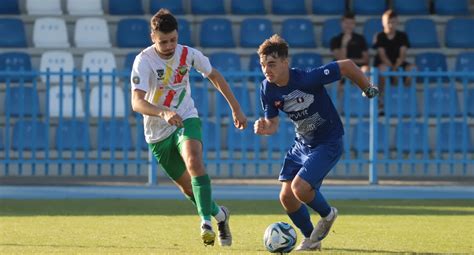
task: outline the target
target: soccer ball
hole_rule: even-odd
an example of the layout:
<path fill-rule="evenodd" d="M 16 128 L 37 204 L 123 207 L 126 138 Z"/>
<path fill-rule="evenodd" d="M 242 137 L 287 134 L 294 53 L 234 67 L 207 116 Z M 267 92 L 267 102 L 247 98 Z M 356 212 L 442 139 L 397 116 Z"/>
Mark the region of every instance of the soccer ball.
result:
<path fill-rule="evenodd" d="M 265 248 L 272 253 L 288 253 L 292 251 L 297 241 L 297 237 L 295 229 L 289 224 L 284 222 L 278 222 L 272 224 L 267 227 L 265 231 L 263 240 Z"/>

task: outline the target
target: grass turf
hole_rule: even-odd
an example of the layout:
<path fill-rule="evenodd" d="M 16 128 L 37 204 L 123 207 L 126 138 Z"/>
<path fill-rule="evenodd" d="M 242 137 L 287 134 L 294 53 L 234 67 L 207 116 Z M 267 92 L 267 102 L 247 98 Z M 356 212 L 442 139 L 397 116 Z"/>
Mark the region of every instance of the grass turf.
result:
<path fill-rule="evenodd" d="M 277 221 L 290 221 L 277 201 L 217 201 L 230 208 L 232 215 L 231 220 L 234 242 L 233 247 L 205 247 L 200 243 L 199 228 L 200 219 L 189 201 L 159 200 L 0 200 L 0 254 L 263 254 L 267 253 L 262 244 L 263 232 L 268 225 Z M 339 216 L 331 232 L 323 242 L 323 253 L 474 253 L 474 200 L 338 200 L 331 203 L 339 209 Z M 313 224 L 319 218 L 313 212 Z"/>

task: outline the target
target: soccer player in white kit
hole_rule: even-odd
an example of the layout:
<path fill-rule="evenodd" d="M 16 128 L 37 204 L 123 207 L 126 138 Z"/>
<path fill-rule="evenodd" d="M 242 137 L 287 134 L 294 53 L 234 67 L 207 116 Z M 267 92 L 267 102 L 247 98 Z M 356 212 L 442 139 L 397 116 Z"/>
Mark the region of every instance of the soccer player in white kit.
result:
<path fill-rule="evenodd" d="M 218 223 L 220 246 L 231 246 L 232 238 L 229 226 L 229 210 L 222 206 L 218 206 L 212 198 L 211 189 L 211 181 L 205 170 L 202 155 L 201 123 L 191 95 L 189 72 L 193 68 L 210 80 L 226 99 L 232 111 L 233 122 L 236 128 L 243 129 L 247 126 L 247 120 L 224 77 L 215 69 L 211 65 L 207 57 L 197 50 L 187 46 L 178 44 L 178 24 L 174 16 L 167 9 L 160 9 L 150 20 L 152 45 L 145 49 L 135 58 L 131 75 L 132 106 L 133 110 L 143 115 L 145 138 L 154 155 L 166 173 L 176 184 L 184 194 L 197 208 L 198 213 L 201 218 L 201 237 L 204 245 L 214 245 L 216 235 L 211 225 L 211 216 L 214 216 Z"/>

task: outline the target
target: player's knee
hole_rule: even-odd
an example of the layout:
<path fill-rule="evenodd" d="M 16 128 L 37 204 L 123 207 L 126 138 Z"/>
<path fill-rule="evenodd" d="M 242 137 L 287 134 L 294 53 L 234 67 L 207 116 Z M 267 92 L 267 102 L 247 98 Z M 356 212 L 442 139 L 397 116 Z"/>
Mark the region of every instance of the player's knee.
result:
<path fill-rule="evenodd" d="M 287 191 L 281 191 L 279 196 L 280 200 L 283 205 L 287 205 L 291 203 L 295 199 L 294 195 Z"/>
<path fill-rule="evenodd" d="M 189 169 L 194 170 L 202 170 L 204 167 L 203 163 L 201 158 L 196 156 L 190 155 L 186 160 L 186 164 Z"/>

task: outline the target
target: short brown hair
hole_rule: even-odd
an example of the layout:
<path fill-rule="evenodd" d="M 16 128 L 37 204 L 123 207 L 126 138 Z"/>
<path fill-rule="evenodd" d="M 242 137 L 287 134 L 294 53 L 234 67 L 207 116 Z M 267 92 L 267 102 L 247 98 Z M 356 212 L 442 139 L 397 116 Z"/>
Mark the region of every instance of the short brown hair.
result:
<path fill-rule="evenodd" d="M 398 17 L 397 13 L 393 10 L 391 9 L 389 9 L 383 13 L 382 17 L 387 16 L 388 18 L 389 19 L 396 18 Z"/>
<path fill-rule="evenodd" d="M 164 33 L 169 33 L 175 30 L 178 30 L 178 24 L 176 19 L 171 13 L 168 9 L 161 8 L 151 19 L 150 22 L 151 31 L 153 32 L 157 32 L 158 31 Z"/>
<path fill-rule="evenodd" d="M 265 40 L 259 47 L 257 52 L 260 57 L 262 56 L 275 55 L 277 55 L 274 57 L 287 58 L 288 56 L 288 49 L 289 47 L 286 41 L 281 37 L 277 34 L 273 34 L 270 38 Z"/>

